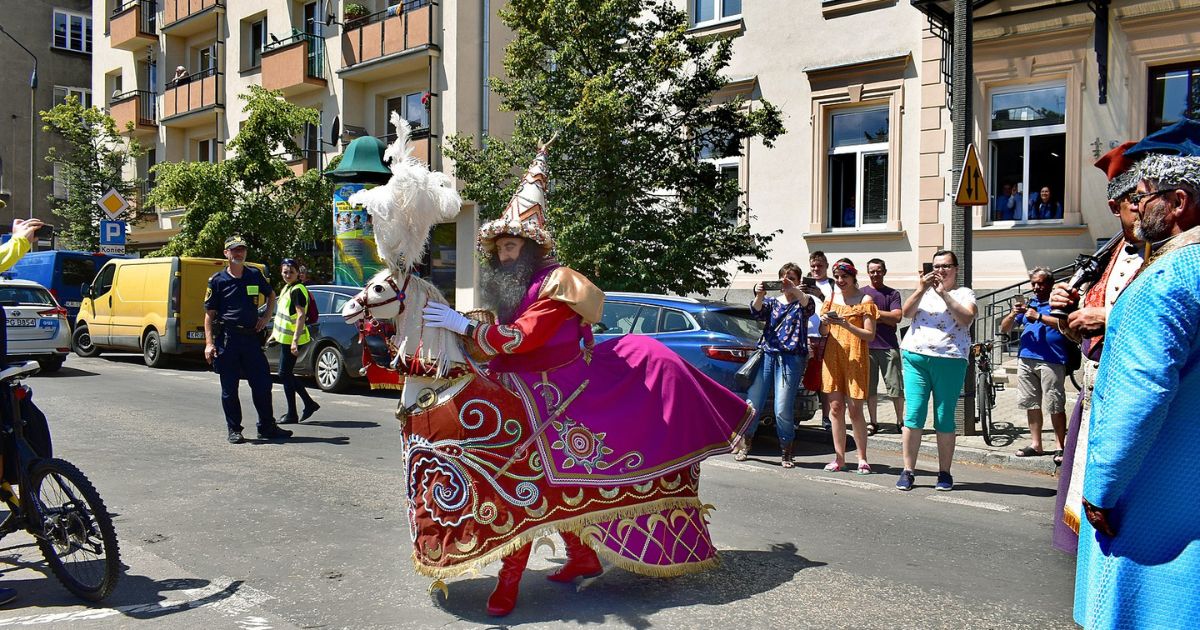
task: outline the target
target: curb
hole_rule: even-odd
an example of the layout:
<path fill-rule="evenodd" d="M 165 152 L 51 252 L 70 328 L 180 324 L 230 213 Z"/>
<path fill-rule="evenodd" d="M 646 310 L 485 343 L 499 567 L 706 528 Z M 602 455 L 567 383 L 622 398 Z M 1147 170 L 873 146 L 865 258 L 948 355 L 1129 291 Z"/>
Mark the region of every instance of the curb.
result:
<path fill-rule="evenodd" d="M 1051 457 L 1019 457 L 1009 452 L 1002 452 L 967 446 L 957 445 L 953 459 L 954 463 L 964 463 L 1037 473 L 1055 476 L 1058 468 Z M 902 444 L 899 434 L 877 434 L 869 438 L 870 449 L 897 453 L 902 452 Z M 823 428 L 796 427 L 796 439 L 811 442 L 829 442 L 831 438 Z M 922 441 L 918 457 L 937 459 L 937 448 L 935 444 Z"/>

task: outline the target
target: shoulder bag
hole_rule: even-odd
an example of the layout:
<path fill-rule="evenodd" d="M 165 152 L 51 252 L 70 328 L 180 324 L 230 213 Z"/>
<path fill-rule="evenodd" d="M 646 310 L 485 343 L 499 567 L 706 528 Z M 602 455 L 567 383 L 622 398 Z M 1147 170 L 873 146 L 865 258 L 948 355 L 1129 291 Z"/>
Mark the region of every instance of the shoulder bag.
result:
<path fill-rule="evenodd" d="M 755 380 L 760 371 L 760 366 L 763 359 L 764 351 L 758 347 L 734 374 L 733 383 L 737 389 L 743 391 L 748 390 Z M 798 302 L 794 302 L 782 313 L 774 329 L 777 333 Z M 765 338 L 765 329 L 760 341 L 760 344 Z"/>

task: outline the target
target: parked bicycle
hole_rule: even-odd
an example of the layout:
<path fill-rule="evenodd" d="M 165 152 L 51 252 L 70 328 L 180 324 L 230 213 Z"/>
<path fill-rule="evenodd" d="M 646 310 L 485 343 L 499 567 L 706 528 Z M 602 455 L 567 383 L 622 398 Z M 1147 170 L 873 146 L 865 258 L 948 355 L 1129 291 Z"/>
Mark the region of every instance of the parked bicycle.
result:
<path fill-rule="evenodd" d="M 0 525 L 0 538 L 22 529 L 32 536 L 56 578 L 72 593 L 87 601 L 99 601 L 111 594 L 119 578 L 120 566 L 118 543 L 110 514 L 91 482 L 71 463 L 51 456 L 50 436 L 42 415 L 32 403 L 32 391 L 20 381 L 40 370 L 36 362 L 29 362 L 0 369 L 0 452 L 3 464 L 0 468 L 0 496 L 11 512 Z"/>
<path fill-rule="evenodd" d="M 993 342 L 972 343 L 971 350 L 976 370 L 975 377 L 975 398 L 977 410 L 977 415 L 985 442 L 990 447 L 993 443 L 993 438 L 995 431 L 992 421 L 992 414 L 996 401 L 996 392 L 1004 389 L 1004 385 L 1000 383 L 995 383 L 991 358 Z"/>

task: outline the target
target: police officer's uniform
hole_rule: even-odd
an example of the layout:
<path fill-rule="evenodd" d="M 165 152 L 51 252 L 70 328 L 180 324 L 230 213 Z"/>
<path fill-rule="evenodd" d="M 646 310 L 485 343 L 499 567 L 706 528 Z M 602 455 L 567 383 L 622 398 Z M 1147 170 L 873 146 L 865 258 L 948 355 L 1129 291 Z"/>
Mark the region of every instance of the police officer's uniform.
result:
<path fill-rule="evenodd" d="M 268 363 L 255 328 L 259 318 L 254 299 L 260 295 L 269 296 L 274 292 L 262 273 L 253 267 L 244 266 L 242 276 L 238 278 L 231 275 L 227 267 L 210 277 L 204 305 L 205 309 L 217 312 L 216 323 L 221 331 L 215 333 L 216 357 L 213 364 L 220 376 L 222 404 L 229 432 L 242 432 L 242 412 L 238 396 L 239 378 L 245 378 L 250 385 L 253 401 L 258 417 L 258 430 L 260 434 L 268 434 L 278 430 L 273 419 L 272 400 L 272 385 Z"/>

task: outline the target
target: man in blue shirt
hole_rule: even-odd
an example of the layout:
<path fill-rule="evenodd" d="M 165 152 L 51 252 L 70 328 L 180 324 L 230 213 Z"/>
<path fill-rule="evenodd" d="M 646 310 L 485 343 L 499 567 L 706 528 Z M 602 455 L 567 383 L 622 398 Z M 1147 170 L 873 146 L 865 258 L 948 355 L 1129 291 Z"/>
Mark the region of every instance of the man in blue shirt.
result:
<path fill-rule="evenodd" d="M 258 419 L 258 438 L 263 439 L 290 438 L 292 432 L 277 428 L 273 417 L 270 372 L 259 335 L 274 312 L 274 291 L 261 272 L 244 264 L 248 250 L 241 236 L 232 236 L 225 241 L 224 254 L 229 263 L 227 267 L 210 277 L 205 298 L 205 357 L 220 375 L 222 404 L 228 428 L 228 441 L 233 444 L 242 443 L 242 414 L 238 393 L 239 380 L 243 377 L 249 382 Z M 259 294 L 266 297 L 266 313 L 260 316 L 255 302 Z"/>
<path fill-rule="evenodd" d="M 1032 443 L 1018 451 L 1017 456 L 1044 455 L 1042 439 L 1043 416 L 1042 407 L 1043 399 L 1049 412 L 1056 439 L 1056 457 L 1061 457 L 1066 431 L 1065 396 L 1065 368 L 1067 361 L 1067 341 L 1059 331 L 1059 321 L 1049 315 L 1051 308 L 1049 301 L 1053 283 L 1052 273 L 1047 267 L 1036 267 L 1029 273 L 1034 295 L 1027 306 L 1018 301 L 1011 312 L 1001 320 L 1001 331 L 1007 333 L 1017 324 L 1024 326 L 1020 340 L 1018 375 L 1018 407 L 1026 410 Z"/>

